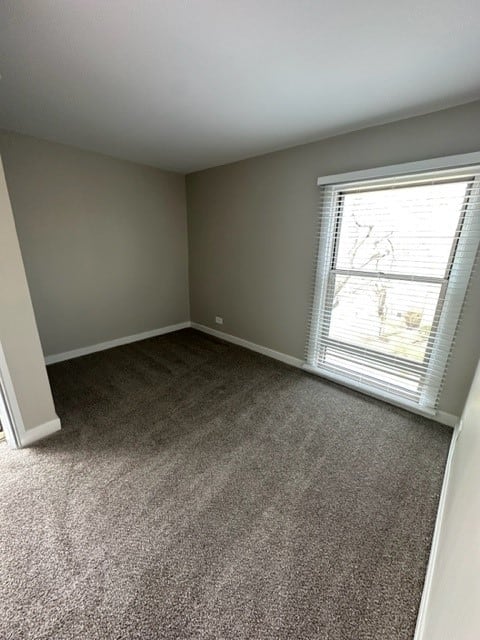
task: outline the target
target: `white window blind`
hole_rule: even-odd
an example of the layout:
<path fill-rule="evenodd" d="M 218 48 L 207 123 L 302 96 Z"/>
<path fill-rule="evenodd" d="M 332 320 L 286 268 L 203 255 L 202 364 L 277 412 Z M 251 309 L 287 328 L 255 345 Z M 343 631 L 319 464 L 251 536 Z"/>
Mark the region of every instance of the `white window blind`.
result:
<path fill-rule="evenodd" d="M 427 413 L 435 413 L 456 333 L 468 285 L 476 260 L 480 235 L 480 165 L 382 178 L 322 185 L 320 189 L 320 231 L 315 283 L 306 358 L 308 369 L 403 405 L 417 407 Z"/>

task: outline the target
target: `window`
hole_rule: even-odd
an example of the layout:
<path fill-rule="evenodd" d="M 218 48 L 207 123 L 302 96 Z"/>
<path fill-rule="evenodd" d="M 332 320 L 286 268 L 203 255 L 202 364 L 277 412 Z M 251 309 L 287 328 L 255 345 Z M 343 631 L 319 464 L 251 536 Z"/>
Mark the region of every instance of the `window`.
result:
<path fill-rule="evenodd" d="M 321 189 L 321 226 L 315 290 L 307 357 L 309 369 L 408 406 L 416 406 L 429 413 L 435 412 L 469 279 L 474 265 L 479 239 L 479 165 L 466 168 L 390 176 L 383 178 L 324 184 Z"/>

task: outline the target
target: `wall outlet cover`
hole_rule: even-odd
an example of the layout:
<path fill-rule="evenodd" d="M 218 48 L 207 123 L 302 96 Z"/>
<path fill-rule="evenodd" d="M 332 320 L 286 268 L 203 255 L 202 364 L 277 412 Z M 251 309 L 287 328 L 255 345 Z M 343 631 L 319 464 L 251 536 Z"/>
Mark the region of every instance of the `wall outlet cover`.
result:
<path fill-rule="evenodd" d="M 216 316 L 215 319 L 215 323 L 222 325 L 223 323 L 223 318 L 218 316 Z"/>

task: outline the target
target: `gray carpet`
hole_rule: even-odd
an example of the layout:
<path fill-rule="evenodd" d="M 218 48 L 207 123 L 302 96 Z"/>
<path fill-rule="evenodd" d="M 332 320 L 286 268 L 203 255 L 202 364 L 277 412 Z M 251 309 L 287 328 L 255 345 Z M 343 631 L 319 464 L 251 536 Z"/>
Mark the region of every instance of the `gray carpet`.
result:
<path fill-rule="evenodd" d="M 0 639 L 7 639 L 254 639 L 411 640 L 422 588 L 451 430 L 253 353 L 187 330 L 48 367 L 57 408 L 64 431 L 29 450 L 11 451 L 0 445 L 1 543 Z"/>

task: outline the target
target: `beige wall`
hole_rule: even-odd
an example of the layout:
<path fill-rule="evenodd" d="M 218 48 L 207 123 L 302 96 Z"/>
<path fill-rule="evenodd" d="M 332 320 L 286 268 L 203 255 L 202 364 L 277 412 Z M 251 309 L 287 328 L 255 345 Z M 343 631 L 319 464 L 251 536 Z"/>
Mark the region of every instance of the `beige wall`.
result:
<path fill-rule="evenodd" d="M 3 132 L 0 136 L 0 148 L 24 262 L 44 353 L 50 355 L 182 322 L 189 319 L 187 235 L 184 176 L 16 134 Z"/>
<path fill-rule="evenodd" d="M 480 544 L 480 395 L 480 368 L 479 364 L 462 417 L 462 429 L 457 439 L 452 457 L 441 526 L 438 532 L 438 541 L 431 579 L 431 588 L 426 591 L 415 640 L 475 640 L 480 637 Z"/>
<path fill-rule="evenodd" d="M 55 412 L 39 339 L 13 217 L 1 162 L 0 163 L 0 340 L 23 423 L 17 426 L 19 430 L 18 437 L 22 438 L 23 432 L 22 425 L 27 431 L 58 419 Z M 6 375 L 2 370 L 1 375 Z M 10 395 L 9 400 L 14 400 Z"/>
<path fill-rule="evenodd" d="M 240 162 L 187 175 L 187 194 L 189 229 L 191 317 L 193 321 L 215 328 L 214 315 L 224 317 L 223 331 L 296 357 L 302 357 L 307 334 L 307 318 L 312 287 L 318 213 L 316 181 L 317 176 L 480 150 L 480 101 L 464 106 L 368 129 Z M 480 276 L 476 275 L 467 304 L 440 405 L 441 410 L 460 415 L 480 352 L 477 321 L 480 316 Z"/>

